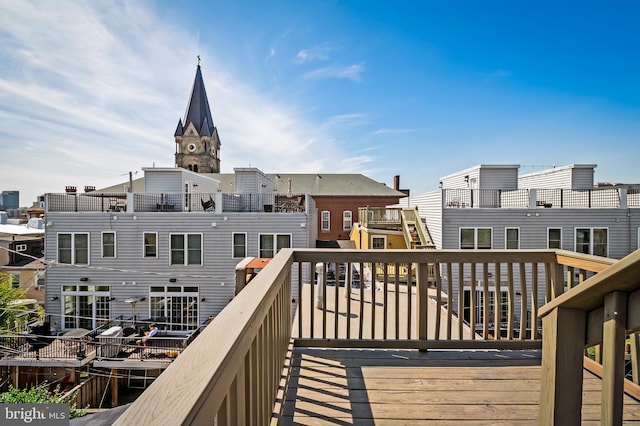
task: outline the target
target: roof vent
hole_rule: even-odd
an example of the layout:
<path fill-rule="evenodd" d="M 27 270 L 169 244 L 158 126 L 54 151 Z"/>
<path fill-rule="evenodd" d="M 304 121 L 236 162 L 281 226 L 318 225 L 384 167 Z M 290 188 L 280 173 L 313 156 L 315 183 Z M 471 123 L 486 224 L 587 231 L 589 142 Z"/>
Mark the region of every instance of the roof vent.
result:
<path fill-rule="evenodd" d="M 66 186 L 65 189 L 66 193 L 76 193 L 77 191 L 77 187 L 73 186 Z"/>
<path fill-rule="evenodd" d="M 95 186 L 85 186 L 84 188 L 84 192 L 86 193 L 95 191 Z"/>

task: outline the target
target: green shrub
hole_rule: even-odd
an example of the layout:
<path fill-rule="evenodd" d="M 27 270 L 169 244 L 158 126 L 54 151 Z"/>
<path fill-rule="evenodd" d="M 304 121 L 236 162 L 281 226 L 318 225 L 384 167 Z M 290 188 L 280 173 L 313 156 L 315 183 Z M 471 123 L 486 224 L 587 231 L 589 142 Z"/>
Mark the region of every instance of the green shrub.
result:
<path fill-rule="evenodd" d="M 46 383 L 44 383 L 40 386 L 24 390 L 18 389 L 9 384 L 9 391 L 0 394 L 0 403 L 38 403 L 61 404 L 69 404 L 69 410 L 70 418 L 83 417 L 86 413 L 86 409 L 78 409 L 75 402 L 70 402 L 75 400 L 77 391 L 67 396 L 63 395 L 58 385 L 51 393 Z"/>

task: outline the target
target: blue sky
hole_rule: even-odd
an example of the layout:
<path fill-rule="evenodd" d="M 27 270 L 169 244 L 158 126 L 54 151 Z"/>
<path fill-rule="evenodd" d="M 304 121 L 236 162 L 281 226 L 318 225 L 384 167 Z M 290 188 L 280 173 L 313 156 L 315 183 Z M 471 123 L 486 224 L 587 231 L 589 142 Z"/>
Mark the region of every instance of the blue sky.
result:
<path fill-rule="evenodd" d="M 175 147 L 173 132 L 185 108 L 195 72 L 196 55 L 202 56 L 202 69 L 214 119 L 222 141 L 222 172 L 250 165 L 267 172 L 362 173 L 391 186 L 394 175 L 401 174 L 401 185 L 416 194 L 437 188 L 439 177 L 479 164 L 520 164 L 523 173 L 546 166 L 597 162 L 596 181 L 640 183 L 640 25 L 640 2 L 623 0 L 608 8 L 602 2 L 456 1 L 223 1 L 0 1 L 0 190 L 20 190 L 22 205 L 30 204 L 39 193 L 63 191 L 66 185 L 105 187 L 125 180 L 128 172 L 151 166 L 172 166 Z"/>

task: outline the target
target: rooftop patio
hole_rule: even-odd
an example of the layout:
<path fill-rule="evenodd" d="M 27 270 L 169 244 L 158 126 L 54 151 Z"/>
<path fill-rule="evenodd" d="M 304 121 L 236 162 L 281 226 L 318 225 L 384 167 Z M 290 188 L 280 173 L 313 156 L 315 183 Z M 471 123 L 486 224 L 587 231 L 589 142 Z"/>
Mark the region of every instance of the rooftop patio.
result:
<path fill-rule="evenodd" d="M 422 250 L 374 251 L 287 249 L 281 251 L 120 418 L 117 424 L 203 424 L 374 424 L 494 424 L 498 423 L 583 424 L 616 424 L 640 419 L 638 385 L 625 379 L 625 337 L 640 328 L 640 251 L 620 261 L 555 250 L 517 251 L 448 251 Z M 346 262 L 345 275 L 332 284 L 327 279 L 328 264 Z M 602 344 L 595 357 L 602 360 L 602 366 L 585 359 L 585 348 Z M 637 336 L 632 335 L 629 359 L 637 367 Z M 353 282 L 353 265 L 357 265 L 363 282 Z M 632 377 L 637 384 L 637 368 L 632 368 Z M 319 262 L 318 283 L 314 273 Z"/>

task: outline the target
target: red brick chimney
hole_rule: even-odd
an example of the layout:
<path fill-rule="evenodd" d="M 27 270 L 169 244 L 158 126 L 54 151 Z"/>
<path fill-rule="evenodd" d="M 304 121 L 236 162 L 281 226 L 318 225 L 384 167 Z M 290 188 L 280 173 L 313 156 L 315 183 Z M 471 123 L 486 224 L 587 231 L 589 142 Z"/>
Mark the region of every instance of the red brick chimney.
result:
<path fill-rule="evenodd" d="M 66 186 L 65 189 L 66 193 L 76 193 L 77 191 L 77 187 L 73 186 Z"/>
<path fill-rule="evenodd" d="M 95 191 L 95 186 L 85 186 L 84 188 L 84 192 L 86 193 Z"/>

